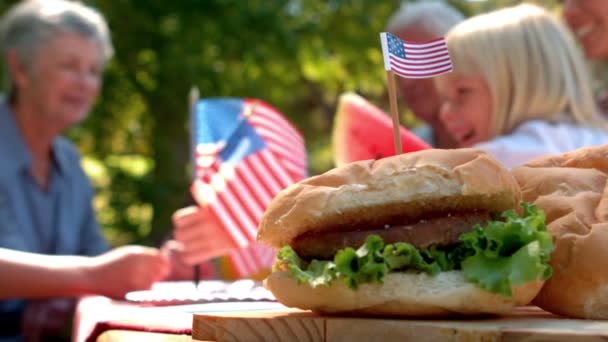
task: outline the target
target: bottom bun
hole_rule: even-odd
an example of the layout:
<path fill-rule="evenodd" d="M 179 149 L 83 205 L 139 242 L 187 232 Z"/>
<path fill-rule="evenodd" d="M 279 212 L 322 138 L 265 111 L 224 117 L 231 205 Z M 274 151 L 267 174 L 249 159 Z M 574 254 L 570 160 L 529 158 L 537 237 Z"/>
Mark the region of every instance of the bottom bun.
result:
<path fill-rule="evenodd" d="M 466 281 L 461 271 L 449 271 L 433 276 L 423 273 L 391 273 L 386 276 L 383 284 L 361 284 L 357 290 L 349 289 L 339 280 L 333 282 L 331 286 L 319 286 L 313 288 L 307 284 L 299 284 L 286 272 L 273 272 L 265 281 L 265 285 L 274 295 L 279 302 L 287 306 L 327 313 L 339 313 L 393 316 L 443 316 L 456 314 L 467 315 L 490 314 L 504 314 L 509 312 L 516 306 L 528 304 L 537 295 L 543 283 L 539 281 L 513 288 L 513 297 L 508 297 L 486 291 Z"/>

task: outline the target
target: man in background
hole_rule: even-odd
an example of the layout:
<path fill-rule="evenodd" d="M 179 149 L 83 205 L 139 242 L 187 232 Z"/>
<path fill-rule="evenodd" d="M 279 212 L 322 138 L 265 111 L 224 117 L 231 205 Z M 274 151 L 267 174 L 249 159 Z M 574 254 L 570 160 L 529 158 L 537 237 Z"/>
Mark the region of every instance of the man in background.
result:
<path fill-rule="evenodd" d="M 420 42 L 428 41 L 445 35 L 455 25 L 465 19 L 460 12 L 443 1 L 421 1 L 402 5 L 400 9 L 389 18 L 385 30 L 404 40 Z M 439 119 L 439 112 L 441 103 L 432 78 L 424 79 L 410 79 L 398 77 L 397 81 L 401 97 L 405 103 L 409 107 L 416 117 L 424 121 L 425 125 L 412 131 L 434 147 L 441 148 L 455 148 L 455 143 Z"/>

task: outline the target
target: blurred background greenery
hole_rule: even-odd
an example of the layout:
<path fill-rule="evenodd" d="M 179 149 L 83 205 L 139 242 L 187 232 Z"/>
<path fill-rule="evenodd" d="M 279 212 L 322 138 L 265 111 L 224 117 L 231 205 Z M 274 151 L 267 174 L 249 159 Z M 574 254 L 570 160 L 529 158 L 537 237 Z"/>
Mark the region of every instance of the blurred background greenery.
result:
<path fill-rule="evenodd" d="M 379 37 L 387 19 L 402 1 L 345 0 L 91 0 L 85 2 L 99 9 L 109 21 L 116 53 L 104 75 L 104 88 L 92 112 L 84 123 L 67 133 L 81 149 L 85 169 L 92 179 L 97 190 L 95 206 L 105 234 L 113 245 L 129 243 L 156 245 L 171 233 L 170 215 L 189 201 L 189 171 L 188 92 L 192 86 L 198 86 L 202 97 L 228 96 L 257 98 L 269 102 L 289 117 L 305 136 L 311 175 L 325 171 L 333 166 L 330 136 L 338 98 L 341 93 L 351 91 L 359 93 L 383 109 L 388 108 Z M 476 1 L 455 0 L 449 1 L 467 16 L 519 2 L 511 0 L 494 0 Z M 410 127 L 419 124 L 402 104 L 402 123 Z M 531 1 L 559 9 L 559 0 Z M 0 12 L 4 10 L 16 0 L 0 0 Z"/>

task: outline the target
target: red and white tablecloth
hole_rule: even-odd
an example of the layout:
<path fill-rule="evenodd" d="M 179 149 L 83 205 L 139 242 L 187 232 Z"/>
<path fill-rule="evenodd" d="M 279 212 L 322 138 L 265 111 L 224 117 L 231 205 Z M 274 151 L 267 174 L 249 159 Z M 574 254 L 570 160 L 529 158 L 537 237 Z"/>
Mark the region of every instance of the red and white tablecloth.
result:
<path fill-rule="evenodd" d="M 104 331 L 113 329 L 190 335 L 192 326 L 192 316 L 194 312 L 211 312 L 246 309 L 257 310 L 258 306 L 251 306 L 252 302 L 268 305 L 277 305 L 272 294 L 263 288 L 260 283 L 249 280 L 241 280 L 234 282 L 212 281 L 203 281 L 196 287 L 190 282 L 174 282 L 158 283 L 150 290 L 129 293 L 125 301 L 119 301 L 100 296 L 94 296 L 84 297 L 80 299 L 76 308 L 73 335 L 73 342 L 83 342 L 94 341 Z"/>

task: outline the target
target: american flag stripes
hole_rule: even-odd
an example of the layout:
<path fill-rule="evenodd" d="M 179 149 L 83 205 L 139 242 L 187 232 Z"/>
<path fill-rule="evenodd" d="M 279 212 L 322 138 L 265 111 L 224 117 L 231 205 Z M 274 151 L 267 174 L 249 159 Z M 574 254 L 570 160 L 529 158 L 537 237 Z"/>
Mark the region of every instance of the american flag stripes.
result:
<path fill-rule="evenodd" d="M 396 74 L 402 77 L 409 78 L 429 78 L 444 73 L 452 71 L 452 64 L 446 43 L 444 38 L 439 38 L 426 42 L 418 42 L 404 41 L 390 33 L 384 32 L 381 35 L 381 42 L 384 59 L 385 70 L 391 70 Z"/>
<path fill-rule="evenodd" d="M 196 104 L 194 112 L 195 178 L 192 187 L 193 196 L 199 204 L 208 206 L 240 248 L 228 255 L 238 276 L 245 277 L 271 265 L 275 255 L 275 250 L 255 243 L 258 224 L 262 215 L 270 201 L 279 191 L 307 176 L 307 160 L 303 137 L 286 119 L 283 115 L 271 106 L 259 100 L 219 98 L 215 99 L 203 99 Z"/>

